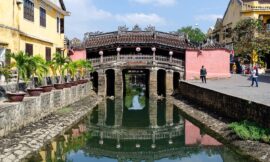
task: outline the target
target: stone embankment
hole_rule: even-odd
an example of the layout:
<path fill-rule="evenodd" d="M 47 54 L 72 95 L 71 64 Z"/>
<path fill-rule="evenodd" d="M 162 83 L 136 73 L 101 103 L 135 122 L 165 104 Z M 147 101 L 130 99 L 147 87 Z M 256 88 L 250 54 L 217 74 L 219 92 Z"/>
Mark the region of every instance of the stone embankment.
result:
<path fill-rule="evenodd" d="M 185 82 L 180 82 L 180 88 L 179 92 L 183 97 L 188 99 L 205 107 L 211 112 L 215 112 L 220 115 L 237 121 L 248 120 L 256 122 L 261 125 L 265 127 L 270 127 L 270 106 L 265 104 L 260 103 L 235 96 L 227 94 L 210 89 Z"/>
<path fill-rule="evenodd" d="M 0 103 L 0 137 L 3 137 L 11 132 L 22 128 L 30 123 L 35 122 L 39 120 L 57 110 L 61 108 L 69 105 L 73 103 L 82 99 L 90 94 L 92 86 L 90 82 L 89 83 L 77 85 L 70 88 L 65 88 L 62 90 L 53 90 L 52 92 L 44 93 L 37 97 L 25 97 L 24 101 L 19 103 Z"/>
<path fill-rule="evenodd" d="M 83 118 L 98 104 L 100 100 L 94 92 L 90 90 L 86 92 L 82 92 L 85 90 L 78 90 L 79 93 L 86 94 L 78 98 L 72 97 L 68 99 L 61 99 L 61 97 L 64 97 L 64 92 L 53 92 L 49 95 L 56 95 L 53 93 L 59 93 L 57 101 L 59 107 L 54 108 L 50 114 L 43 118 L 39 120 L 35 119 L 33 123 L 29 124 L 21 129 L 17 131 L 11 133 L 7 136 L 0 139 L 0 162 L 9 162 L 24 161 L 24 159 L 29 157 L 33 152 L 40 150 L 44 143 L 47 143 L 57 136 L 63 133 L 69 129 Z M 47 104 L 47 107 L 42 108 L 49 108 L 50 104 Z M 78 101 L 70 105 L 70 103 L 74 101 Z M 69 91 L 68 89 L 63 91 Z M 62 106 L 64 108 L 58 108 Z M 87 84 L 83 86 L 88 86 Z M 63 106 L 68 105 L 70 106 Z"/>
<path fill-rule="evenodd" d="M 189 117 L 190 117 L 201 126 L 211 130 L 214 134 L 222 143 L 229 144 L 229 146 L 240 152 L 242 154 L 252 158 L 256 161 L 266 162 L 270 162 L 270 145 L 262 142 L 246 140 L 241 140 L 228 126 L 232 121 L 236 121 L 249 119 L 259 123 L 262 125 L 270 127 L 270 120 L 269 116 L 270 112 L 270 108 L 266 105 L 261 104 L 219 92 L 184 82 L 181 82 L 180 87 L 179 94 L 174 98 L 170 98 L 171 101 Z"/>

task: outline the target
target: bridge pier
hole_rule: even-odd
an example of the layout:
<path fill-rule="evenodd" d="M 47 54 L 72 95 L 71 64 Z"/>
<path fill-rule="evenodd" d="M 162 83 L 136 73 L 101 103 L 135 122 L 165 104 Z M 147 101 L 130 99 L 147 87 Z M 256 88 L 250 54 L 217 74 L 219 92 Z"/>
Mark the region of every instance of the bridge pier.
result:
<path fill-rule="evenodd" d="M 99 73 L 98 71 L 98 95 L 102 97 L 106 97 L 106 87 L 107 89 L 106 80 L 106 73 L 105 75 L 104 71 L 100 71 Z"/>
<path fill-rule="evenodd" d="M 118 69 L 115 69 L 115 99 L 122 99 L 123 97 L 123 88 L 124 90 L 123 83 L 123 79 L 124 79 L 123 77 L 122 70 Z"/>
<path fill-rule="evenodd" d="M 100 104 L 98 106 L 98 123 L 97 125 L 101 126 L 105 126 L 106 117 L 107 113 L 106 112 L 107 108 L 106 110 L 107 105 L 106 98 L 104 102 L 100 102 Z"/>
<path fill-rule="evenodd" d="M 169 126 L 173 125 L 173 103 L 172 102 L 167 100 L 166 103 L 166 125 L 170 125 Z"/>
<path fill-rule="evenodd" d="M 167 70 L 166 73 L 166 95 L 170 96 L 170 94 L 171 96 L 174 90 L 173 85 L 173 71 L 171 70 Z"/>
<path fill-rule="evenodd" d="M 150 113 L 149 111 L 150 117 L 150 125 L 152 128 L 156 128 L 158 126 L 157 123 L 157 101 L 155 98 L 154 100 L 150 100 L 149 103 L 149 109 Z"/>
<path fill-rule="evenodd" d="M 149 81 L 149 98 L 152 99 L 156 99 L 158 97 L 157 90 L 157 69 L 153 68 L 154 69 L 150 70 Z"/>

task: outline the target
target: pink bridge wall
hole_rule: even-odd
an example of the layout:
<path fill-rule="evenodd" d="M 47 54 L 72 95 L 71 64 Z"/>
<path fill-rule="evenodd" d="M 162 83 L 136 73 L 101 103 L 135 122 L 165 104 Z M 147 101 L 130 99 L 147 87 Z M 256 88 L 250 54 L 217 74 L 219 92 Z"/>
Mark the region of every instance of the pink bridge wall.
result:
<path fill-rule="evenodd" d="M 185 59 L 186 80 L 190 80 L 199 79 L 200 77 L 200 70 L 203 64 L 207 70 L 207 78 L 227 78 L 231 76 L 230 71 L 230 52 L 223 49 L 216 49 L 214 50 L 201 50 L 201 52 L 194 50 L 186 50 L 186 61 Z"/>
<path fill-rule="evenodd" d="M 78 60 L 86 60 L 86 50 L 80 50 L 76 51 L 70 51 L 70 56 L 71 60 L 75 61 Z"/>

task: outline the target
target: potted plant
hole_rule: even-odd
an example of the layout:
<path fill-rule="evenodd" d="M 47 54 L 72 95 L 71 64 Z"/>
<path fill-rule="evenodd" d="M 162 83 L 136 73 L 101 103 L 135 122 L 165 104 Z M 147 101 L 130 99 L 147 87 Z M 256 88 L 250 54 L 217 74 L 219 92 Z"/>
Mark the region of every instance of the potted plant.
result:
<path fill-rule="evenodd" d="M 64 75 L 66 68 L 65 70 L 65 65 L 70 62 L 70 59 L 68 57 L 64 57 L 62 54 L 58 53 L 57 53 L 54 55 L 53 62 L 55 64 L 57 71 L 60 76 L 59 83 L 55 84 L 54 85 L 55 89 L 61 89 L 65 88 L 64 79 Z"/>
<path fill-rule="evenodd" d="M 78 85 L 76 75 L 76 73 L 78 69 L 78 65 L 77 61 L 71 61 L 65 65 L 65 69 L 66 69 L 68 74 L 70 74 L 70 76 L 71 82 L 68 83 L 72 86 L 74 86 Z"/>
<path fill-rule="evenodd" d="M 91 63 L 92 62 L 90 62 L 86 60 L 78 60 L 78 61 L 77 65 L 78 63 L 79 75 L 79 79 L 80 77 L 79 83 L 82 84 L 87 83 L 88 81 L 86 78 L 86 76 L 87 72 L 92 71 L 93 71 L 93 67 Z"/>
<path fill-rule="evenodd" d="M 37 84 L 41 85 L 42 80 L 46 73 L 48 73 L 48 68 L 45 61 L 42 57 L 37 55 L 38 56 L 31 57 L 30 56 L 29 61 L 31 64 L 30 70 L 32 75 L 31 76 L 32 83 L 30 88 L 28 89 L 27 90 L 30 96 L 39 96 L 43 91 L 44 93 L 44 88 L 37 88 L 36 82 L 35 78 L 37 78 Z M 47 90 L 45 87 L 45 91 L 48 91 L 48 87 Z"/>
<path fill-rule="evenodd" d="M 45 85 L 43 86 L 40 87 L 42 88 L 44 92 L 50 92 L 54 87 L 53 80 L 56 78 L 57 74 L 56 66 L 53 61 L 47 61 L 45 64 L 45 65 L 48 69 L 48 71 L 45 71 L 45 83 L 44 81 Z M 48 75 L 49 72 L 51 72 L 50 78 L 53 79 L 49 85 L 47 81 Z"/>
<path fill-rule="evenodd" d="M 13 53 L 7 54 L 7 57 L 11 58 L 16 62 L 13 64 L 15 68 L 16 66 L 17 76 L 16 87 L 16 91 L 14 92 L 9 92 L 7 93 L 7 97 L 10 102 L 21 102 L 26 94 L 27 93 L 21 92 L 19 90 L 19 85 L 20 79 L 22 79 L 27 82 L 30 77 L 31 74 L 29 68 L 29 56 L 28 56 L 23 52 L 18 52 L 17 54 Z"/>

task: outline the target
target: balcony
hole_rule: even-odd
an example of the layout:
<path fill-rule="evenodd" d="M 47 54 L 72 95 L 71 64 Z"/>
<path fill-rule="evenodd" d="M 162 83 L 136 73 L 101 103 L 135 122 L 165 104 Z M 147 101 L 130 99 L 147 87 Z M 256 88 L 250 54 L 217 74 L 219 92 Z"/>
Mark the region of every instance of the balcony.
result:
<path fill-rule="evenodd" d="M 253 11 L 270 11 L 270 5 L 266 6 L 267 5 L 260 5 L 254 6 L 246 4 L 243 4 L 242 8 L 242 12 Z"/>

